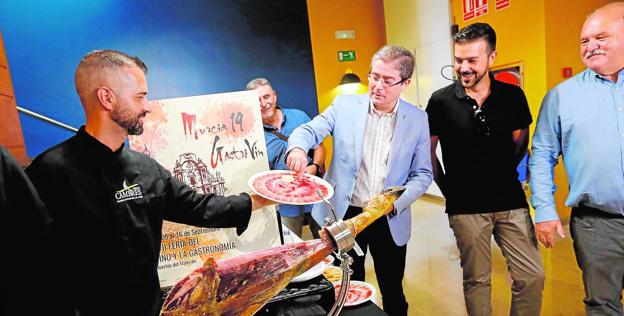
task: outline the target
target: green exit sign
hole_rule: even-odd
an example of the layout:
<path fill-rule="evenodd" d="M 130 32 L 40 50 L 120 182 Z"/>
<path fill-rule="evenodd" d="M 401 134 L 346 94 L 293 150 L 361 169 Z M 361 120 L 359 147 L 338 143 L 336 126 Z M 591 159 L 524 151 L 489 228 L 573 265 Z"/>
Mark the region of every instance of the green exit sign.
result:
<path fill-rule="evenodd" d="M 349 50 L 345 51 L 338 51 L 338 58 L 339 62 L 355 61 L 356 59 L 356 55 L 354 50 Z"/>

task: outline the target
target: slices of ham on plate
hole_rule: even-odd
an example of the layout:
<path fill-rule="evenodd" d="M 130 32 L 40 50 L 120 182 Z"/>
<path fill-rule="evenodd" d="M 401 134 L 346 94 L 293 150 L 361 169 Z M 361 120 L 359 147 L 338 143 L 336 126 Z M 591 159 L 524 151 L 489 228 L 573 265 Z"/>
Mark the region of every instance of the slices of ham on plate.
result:
<path fill-rule="evenodd" d="M 349 289 L 347 295 L 344 306 L 353 306 L 361 304 L 366 302 L 372 299 L 376 293 L 376 289 L 370 284 L 365 282 L 359 281 L 350 281 Z M 341 284 L 342 283 L 338 282 L 333 284 L 335 292 L 336 298 L 337 298 L 341 288 Z"/>
<path fill-rule="evenodd" d="M 252 176 L 248 181 L 249 187 L 257 194 L 263 197 L 277 202 L 281 204 L 304 205 L 317 203 L 322 201 L 316 190 L 320 191 L 324 198 L 329 199 L 334 193 L 333 187 L 326 181 L 316 176 L 304 173 L 297 173 L 286 170 L 273 170 L 258 173 Z"/>

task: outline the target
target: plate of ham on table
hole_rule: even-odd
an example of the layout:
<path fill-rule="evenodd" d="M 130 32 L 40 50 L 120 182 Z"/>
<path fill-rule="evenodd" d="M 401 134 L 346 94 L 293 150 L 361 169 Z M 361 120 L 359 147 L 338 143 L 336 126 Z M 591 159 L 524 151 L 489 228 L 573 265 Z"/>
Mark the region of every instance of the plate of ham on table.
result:
<path fill-rule="evenodd" d="M 344 306 L 353 306 L 361 304 L 366 302 L 372 299 L 376 293 L 376 289 L 370 284 L 365 282 L 359 281 L 350 281 L 349 289 L 347 293 L 347 297 L 345 301 Z M 341 282 L 337 282 L 333 284 L 335 292 L 336 298 L 337 298 L 341 288 Z"/>
<path fill-rule="evenodd" d="M 317 191 L 321 193 L 325 199 L 329 199 L 334 193 L 333 187 L 326 181 L 316 176 L 305 173 L 298 173 L 286 170 L 272 170 L 259 173 L 251 177 L 248 181 L 249 187 L 257 194 L 263 197 L 277 202 L 281 204 L 302 205 L 314 204 L 322 201 L 321 197 L 318 195 Z"/>

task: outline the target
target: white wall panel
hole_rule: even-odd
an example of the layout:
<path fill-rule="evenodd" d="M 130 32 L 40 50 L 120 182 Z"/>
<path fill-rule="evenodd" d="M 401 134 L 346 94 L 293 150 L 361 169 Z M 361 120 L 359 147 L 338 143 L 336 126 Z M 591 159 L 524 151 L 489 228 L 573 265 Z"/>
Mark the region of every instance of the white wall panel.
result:
<path fill-rule="evenodd" d="M 443 66 L 450 64 L 452 60 L 450 31 L 451 25 L 450 2 L 443 0 L 385 0 L 384 4 L 387 38 L 388 44 L 401 45 L 413 51 L 416 58 L 416 69 L 412 83 L 404 93 L 402 97 L 424 109 L 432 93 L 437 90 L 451 83 L 451 82 L 441 76 L 440 71 Z M 435 182 L 428 190 L 428 194 L 443 197 Z M 438 145 L 438 156 L 440 156 L 440 149 Z"/>

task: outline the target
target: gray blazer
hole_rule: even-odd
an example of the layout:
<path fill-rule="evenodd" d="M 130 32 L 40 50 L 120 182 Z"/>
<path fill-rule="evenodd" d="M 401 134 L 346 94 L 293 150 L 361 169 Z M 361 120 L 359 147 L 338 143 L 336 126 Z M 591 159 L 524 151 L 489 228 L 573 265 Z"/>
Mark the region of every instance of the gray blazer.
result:
<path fill-rule="evenodd" d="M 362 161 L 365 128 L 370 99 L 366 93 L 362 95 L 338 96 L 328 108 L 309 122 L 295 129 L 289 138 L 288 150 L 298 147 L 306 151 L 317 146 L 328 135 L 333 135 L 333 158 L 324 179 L 336 188 L 330 201 L 336 209 L 337 215 L 342 219 L 347 209 L 354 190 L 356 177 Z M 398 214 L 394 216 L 386 216 L 395 243 L 399 246 L 405 245 L 409 240 L 411 232 L 411 218 L 410 205 L 426 191 L 432 181 L 432 173 L 430 153 L 430 140 L 427 114 L 420 109 L 400 99 L 398 106 L 396 124 L 389 157 L 388 173 L 385 179 L 385 188 L 400 185 L 406 186 L 407 190 L 394 204 Z M 325 217 L 330 216 L 331 211 L 325 203 L 318 203 L 313 206 L 312 214 L 316 221 L 322 224 Z"/>

